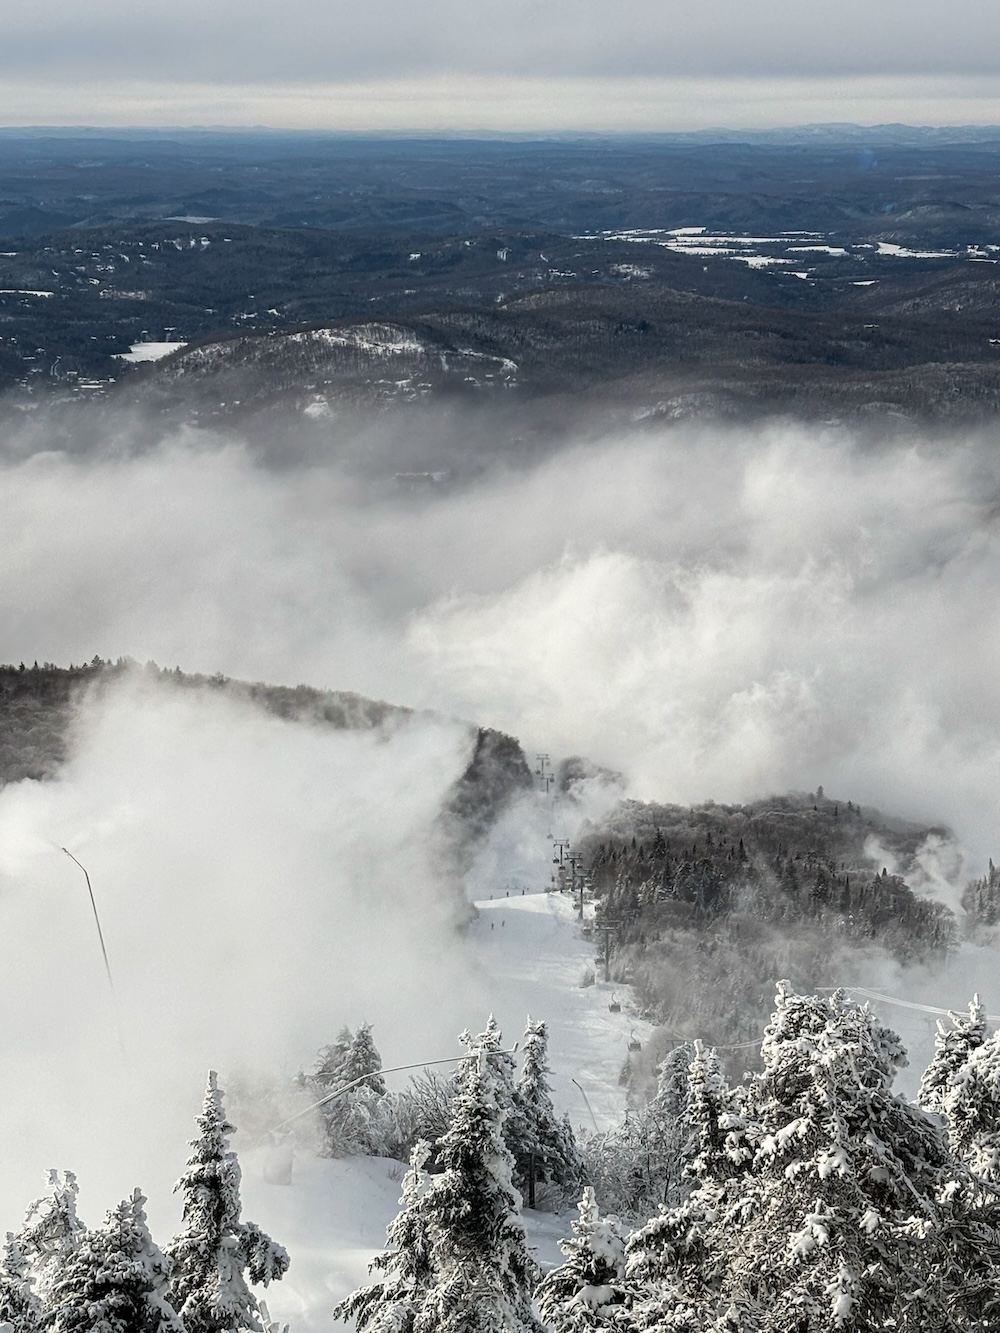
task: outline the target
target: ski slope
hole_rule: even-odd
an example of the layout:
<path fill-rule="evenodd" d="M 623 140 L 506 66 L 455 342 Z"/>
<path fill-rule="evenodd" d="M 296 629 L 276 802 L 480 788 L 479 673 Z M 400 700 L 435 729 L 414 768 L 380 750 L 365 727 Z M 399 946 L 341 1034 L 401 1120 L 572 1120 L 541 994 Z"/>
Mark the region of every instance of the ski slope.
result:
<path fill-rule="evenodd" d="M 651 1027 L 633 1013 L 629 988 L 602 981 L 602 968 L 593 961 L 600 943 L 583 937 L 572 902 L 565 894 L 511 890 L 476 903 L 479 915 L 471 929 L 471 942 L 496 1003 L 495 1014 L 507 1038 L 519 1038 L 526 1016 L 547 1021 L 553 1096 L 558 1111 L 568 1110 L 575 1130 L 589 1133 L 610 1127 L 622 1118 L 626 1101 L 618 1083 L 631 1035 L 645 1043 Z M 589 966 L 598 978 L 592 986 L 582 987 L 581 978 Z M 617 1014 L 608 1008 L 614 995 L 622 1005 Z M 585 914 L 589 920 L 593 911 L 588 903 Z"/>
<path fill-rule="evenodd" d="M 470 950 L 487 993 L 495 997 L 494 1013 L 510 1045 L 520 1037 L 526 1015 L 548 1021 L 553 1096 L 558 1110 L 569 1110 L 575 1130 L 587 1133 L 608 1127 L 622 1117 L 626 1098 L 617 1082 L 631 1035 L 645 1041 L 650 1026 L 629 1013 L 628 989 L 603 982 L 594 960 L 594 942 L 583 938 L 572 903 L 563 894 L 502 889 L 477 902 L 478 913 L 461 946 Z M 291 1185 L 273 1185 L 264 1179 L 265 1153 L 260 1149 L 242 1156 L 244 1216 L 255 1220 L 290 1250 L 292 1265 L 286 1278 L 263 1293 L 273 1319 L 290 1323 L 290 1333 L 330 1333 L 340 1327 L 330 1316 L 335 1303 L 367 1279 L 368 1260 L 384 1246 L 386 1227 L 396 1215 L 404 1164 L 378 1159 L 321 1160 L 302 1153 L 295 1156 Z M 569 1233 L 572 1207 L 561 1215 L 538 1213 L 524 1217 L 530 1241 L 538 1259 L 547 1266 L 559 1261 L 558 1240 Z M 595 984 L 583 988 L 579 981 L 588 965 L 599 975 Z M 621 1013 L 608 1010 L 612 994 L 621 1001 Z"/>

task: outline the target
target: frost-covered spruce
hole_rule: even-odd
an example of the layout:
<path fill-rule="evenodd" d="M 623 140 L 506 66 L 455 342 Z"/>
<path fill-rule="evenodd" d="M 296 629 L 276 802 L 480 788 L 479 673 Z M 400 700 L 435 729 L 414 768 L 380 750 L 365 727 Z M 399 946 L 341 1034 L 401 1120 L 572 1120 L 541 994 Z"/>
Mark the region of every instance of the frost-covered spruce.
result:
<path fill-rule="evenodd" d="M 183 1198 L 182 1228 L 166 1250 L 172 1264 L 171 1287 L 173 1304 L 182 1317 L 186 1333 L 240 1333 L 243 1329 L 261 1333 L 257 1302 L 243 1277 L 246 1272 L 251 1282 L 265 1285 L 282 1277 L 289 1265 L 288 1253 L 252 1223 L 241 1221 L 240 1169 L 236 1154 L 228 1148 L 228 1139 L 235 1129 L 226 1119 L 216 1073 L 211 1070 L 202 1113 L 197 1119 L 201 1135 L 190 1143 L 194 1151 L 175 1189 Z"/>
<path fill-rule="evenodd" d="M 326 1099 L 320 1108 L 325 1130 L 325 1155 L 339 1157 L 360 1153 L 378 1153 L 384 1146 L 388 1136 L 386 1121 L 391 1112 L 386 1102 L 387 1092 L 382 1073 L 382 1060 L 373 1039 L 370 1024 L 364 1024 L 353 1035 L 347 1027 L 343 1028 L 334 1043 L 320 1049 L 315 1070 L 301 1080 L 320 1099 Z"/>
<path fill-rule="evenodd" d="M 547 1030 L 545 1022 L 533 1022 L 528 1017 L 523 1040 L 524 1057 L 521 1074 L 513 1091 L 512 1107 L 505 1134 L 506 1141 L 514 1156 L 519 1187 L 528 1193 L 529 1206 L 534 1206 L 534 1182 L 550 1182 L 568 1189 L 577 1188 L 583 1175 L 583 1164 L 572 1131 L 567 1122 L 556 1115 L 548 1082 L 550 1071 L 547 1062 Z"/>
<path fill-rule="evenodd" d="M 391 1133 L 392 1107 L 381 1072 L 382 1059 L 372 1037 L 370 1024 L 363 1024 L 352 1038 L 339 1074 L 343 1094 L 326 1105 L 328 1128 L 339 1127 L 331 1137 L 331 1146 L 339 1147 L 338 1155 L 355 1152 L 379 1155 Z"/>
<path fill-rule="evenodd" d="M 795 996 L 782 984 L 762 1046 L 763 1071 L 736 1093 L 729 1093 L 709 1059 L 700 1073 L 692 1064 L 690 1114 L 700 1141 L 692 1166 L 696 1186 L 687 1202 L 664 1211 L 632 1236 L 627 1245 L 627 1281 L 634 1287 L 633 1324 L 637 1330 L 732 1330 L 741 1333 L 830 1333 L 841 1328 L 867 1333 L 890 1328 L 899 1333 L 1000 1327 L 1000 1247 L 997 1207 L 950 1149 L 940 1125 L 890 1090 L 894 1070 L 906 1060 L 898 1038 L 840 992 L 826 998 Z"/>
<path fill-rule="evenodd" d="M 0 1331 L 6 1325 L 15 1333 L 34 1333 L 40 1326 L 42 1311 L 41 1303 L 35 1291 L 28 1260 L 21 1243 L 13 1233 L 8 1232 L 0 1265 Z"/>
<path fill-rule="evenodd" d="M 470 1055 L 476 1052 L 483 1052 L 489 1055 L 490 1068 L 494 1084 L 494 1094 L 506 1133 L 512 1113 L 515 1093 L 515 1062 L 513 1054 L 504 1050 L 502 1032 L 494 1017 L 491 1013 L 483 1032 L 475 1036 L 465 1030 L 458 1038 Z M 464 1070 L 464 1065 L 458 1076 L 459 1081 Z"/>
<path fill-rule="evenodd" d="M 689 1081 L 693 1069 L 696 1081 L 703 1069 L 704 1053 L 696 1059 L 695 1046 L 686 1042 L 668 1053 L 660 1064 L 656 1094 L 646 1106 L 630 1112 L 623 1123 L 603 1134 L 592 1136 L 586 1143 L 587 1173 L 604 1208 L 631 1219 L 644 1220 L 660 1206 L 678 1204 L 690 1188 L 685 1171 L 696 1150 L 696 1136 L 689 1117 Z"/>
<path fill-rule="evenodd" d="M 579 1204 L 579 1220 L 572 1222 L 573 1238 L 559 1243 L 566 1260 L 563 1264 L 546 1275 L 535 1291 L 535 1295 L 541 1316 L 554 1333 L 585 1333 L 589 1330 L 623 1327 L 629 1300 L 628 1292 L 623 1282 L 625 1266 L 624 1243 L 618 1219 L 611 1215 L 601 1218 L 593 1189 L 586 1186 Z"/>
<path fill-rule="evenodd" d="M 28 1264 L 36 1292 L 43 1304 L 47 1302 L 53 1277 L 80 1243 L 87 1229 L 77 1213 L 78 1183 L 74 1172 L 50 1170 L 48 1174 L 49 1193 L 34 1201 L 28 1208 L 23 1226 L 16 1238 L 17 1245 Z"/>
<path fill-rule="evenodd" d="M 386 1085 L 381 1073 L 382 1059 L 372 1037 L 371 1024 L 365 1023 L 356 1032 L 350 1042 L 342 1065 L 339 1072 L 339 1080 L 341 1087 L 353 1084 L 363 1088 L 379 1098 L 386 1095 Z"/>
<path fill-rule="evenodd" d="M 531 1294 L 538 1272 L 527 1251 L 525 1235 L 519 1215 L 521 1199 L 512 1181 L 513 1159 L 502 1136 L 512 1085 L 507 1060 L 500 1049 L 498 1030 L 494 1023 L 478 1038 L 462 1035 L 468 1051 L 458 1074 L 448 1127 L 435 1146 L 439 1174 L 424 1177 L 422 1157 L 414 1158 L 401 1213 L 389 1232 L 395 1248 L 375 1263 L 386 1278 L 352 1295 L 336 1309 L 339 1319 L 354 1314 L 361 1327 L 383 1333 L 542 1333 L 532 1309 Z"/>
<path fill-rule="evenodd" d="M 430 1220 L 421 1204 L 430 1178 L 425 1169 L 431 1146 L 423 1141 L 416 1145 L 411 1156 L 409 1169 L 403 1179 L 399 1213 L 387 1232 L 388 1248 L 371 1262 L 371 1272 L 381 1274 L 378 1280 L 356 1291 L 335 1308 L 334 1319 L 355 1319 L 356 1328 L 374 1333 L 409 1333 L 434 1283 Z"/>
<path fill-rule="evenodd" d="M 970 1003 L 967 1015 L 950 1013 L 950 1027 L 939 1021 L 937 1025 L 934 1054 L 922 1076 L 917 1101 L 927 1111 L 941 1113 L 952 1079 L 973 1052 L 985 1042 L 987 1034 L 985 1010 L 977 994 Z"/>
<path fill-rule="evenodd" d="M 146 1201 L 138 1190 L 112 1210 L 100 1230 L 85 1232 L 80 1244 L 66 1258 L 53 1285 L 43 1326 L 52 1333 L 184 1333 L 183 1326 L 167 1299 L 168 1260 L 153 1242 L 142 1206 Z"/>
<path fill-rule="evenodd" d="M 334 1042 L 323 1047 L 319 1050 L 315 1067 L 309 1074 L 304 1076 L 305 1081 L 327 1091 L 343 1084 L 342 1071 L 354 1038 L 349 1028 L 344 1025 Z"/>
<path fill-rule="evenodd" d="M 513 1159 L 504 1141 L 504 1123 L 509 1105 L 509 1058 L 500 1050 L 498 1029 L 491 1019 L 485 1034 L 471 1042 L 460 1072 L 448 1130 L 436 1144 L 437 1161 L 442 1170 L 429 1181 L 422 1206 L 430 1222 L 435 1282 L 414 1324 L 414 1333 L 539 1333 L 540 1327 L 532 1309 L 531 1294 L 539 1273 L 528 1252 L 520 1213 L 521 1198 L 513 1183 Z"/>
<path fill-rule="evenodd" d="M 951 1147 L 978 1178 L 995 1187 L 1000 1185 L 1000 1035 L 994 1034 L 970 1052 L 964 1063 L 955 1070 L 938 1100 L 940 1110 L 944 1117 Z"/>

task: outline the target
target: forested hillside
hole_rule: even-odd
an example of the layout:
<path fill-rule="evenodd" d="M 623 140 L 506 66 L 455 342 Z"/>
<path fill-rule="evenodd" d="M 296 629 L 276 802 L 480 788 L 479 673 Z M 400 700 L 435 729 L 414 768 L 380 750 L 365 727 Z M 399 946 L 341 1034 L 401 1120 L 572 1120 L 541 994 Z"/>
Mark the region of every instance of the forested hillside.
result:
<path fill-rule="evenodd" d="M 919 859 L 950 839 L 947 828 L 911 824 L 824 794 L 816 793 L 770 797 L 745 806 L 706 804 L 691 808 L 624 801 L 606 823 L 581 839 L 580 849 L 597 901 L 596 933 L 614 975 L 634 982 L 651 1016 L 676 1038 L 700 1037 L 724 1047 L 752 1043 L 764 1023 L 776 979 L 787 975 L 806 988 L 862 980 L 867 963 L 888 955 L 903 963 L 942 958 L 959 938 L 956 917 L 944 903 L 910 888 L 906 878 L 926 878 Z M 747 1051 L 734 1051 L 728 1063 L 737 1070 Z"/>

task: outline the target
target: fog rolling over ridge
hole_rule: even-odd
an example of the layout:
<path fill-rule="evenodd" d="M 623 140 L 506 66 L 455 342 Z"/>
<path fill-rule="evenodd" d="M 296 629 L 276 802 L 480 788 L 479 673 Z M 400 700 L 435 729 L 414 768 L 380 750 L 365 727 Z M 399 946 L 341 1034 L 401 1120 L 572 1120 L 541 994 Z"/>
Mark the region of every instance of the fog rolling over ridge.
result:
<path fill-rule="evenodd" d="M 580 753 L 627 773 L 635 795 L 662 800 L 736 799 L 820 782 L 857 800 L 954 823 L 977 864 L 994 849 L 1000 642 L 991 606 L 998 573 L 996 452 L 989 436 L 860 445 L 846 433 L 778 425 L 755 432 L 677 426 L 563 448 L 529 465 L 500 467 L 463 484 L 408 488 L 393 480 L 391 447 L 382 446 L 373 475 L 334 461 L 271 469 L 230 439 L 179 428 L 142 453 L 76 456 L 39 452 L 5 465 L 1 503 L 0 655 L 9 660 L 80 660 L 123 653 L 193 670 L 346 689 L 499 727 L 556 754 Z M 413 428 L 401 420 L 399 454 L 413 464 Z"/>
<path fill-rule="evenodd" d="M 32 449 L 9 438 L 0 491 L 0 659 L 65 662 L 122 654 L 196 671 L 344 689 L 431 711 L 383 732 L 339 732 L 289 725 L 215 693 L 150 689 L 139 674 L 80 708 L 72 759 L 56 781 L 10 785 L 0 793 L 0 916 L 9 953 L 0 984 L 13 1027 L 7 1045 L 4 1214 L 12 1227 L 50 1164 L 80 1172 L 88 1221 L 139 1181 L 162 1215 L 183 1156 L 205 1069 L 250 1063 L 291 1074 L 343 1025 L 372 1021 L 387 1063 L 450 1052 L 456 1030 L 483 1017 L 492 1003 L 454 930 L 454 903 L 442 889 L 434 819 L 471 754 L 466 719 L 518 735 L 527 753 L 582 754 L 625 773 L 633 795 L 665 801 L 732 800 L 823 783 L 829 794 L 952 825 L 966 860 L 947 869 L 957 884 L 999 852 L 1000 640 L 992 599 L 1000 570 L 995 446 L 987 436 L 860 443 L 844 432 L 777 425 L 757 432 L 676 426 L 565 446 L 543 457 L 420 489 L 398 483 L 389 446 L 365 469 L 355 449 L 276 468 L 231 437 L 121 423 L 114 450 L 45 451 L 45 417 L 31 424 Z M 548 879 L 542 823 L 526 833 L 505 823 L 472 880 L 484 886 L 508 867 Z M 128 1065 L 122 1066 L 83 885 L 63 846 L 89 865 L 105 919 Z M 400 419 L 399 457 L 413 460 L 413 424 Z"/>

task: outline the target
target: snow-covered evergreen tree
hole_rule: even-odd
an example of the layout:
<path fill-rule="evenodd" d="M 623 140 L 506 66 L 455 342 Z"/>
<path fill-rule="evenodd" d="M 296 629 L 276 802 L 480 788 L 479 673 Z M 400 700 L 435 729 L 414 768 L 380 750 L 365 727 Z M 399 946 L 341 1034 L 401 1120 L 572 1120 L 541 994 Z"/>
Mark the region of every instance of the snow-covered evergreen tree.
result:
<path fill-rule="evenodd" d="M 21 1243 L 13 1233 L 8 1232 L 0 1266 L 0 1331 L 6 1325 L 15 1333 L 34 1333 L 40 1326 L 42 1311 L 41 1303 L 35 1291 L 28 1258 Z"/>
<path fill-rule="evenodd" d="M 1000 1187 L 1000 1035 L 994 1034 L 972 1050 L 963 1064 L 957 1068 L 939 1098 L 939 1108 L 944 1117 L 951 1147 L 977 1177 L 995 1187 Z"/>
<path fill-rule="evenodd" d="M 386 1086 L 381 1073 L 382 1061 L 373 1039 L 370 1024 L 364 1024 L 353 1035 L 347 1027 L 341 1030 L 336 1042 L 321 1049 L 313 1072 L 301 1080 L 319 1102 L 325 1136 L 325 1155 L 339 1157 L 359 1153 L 381 1153 L 389 1136 L 386 1116 L 389 1109 L 384 1103 L 387 1096 Z"/>
<path fill-rule="evenodd" d="M 782 985 L 762 1047 L 763 1071 L 735 1094 L 727 1089 L 710 1057 L 692 1062 L 689 1108 L 699 1145 L 691 1166 L 695 1187 L 689 1199 L 653 1219 L 628 1240 L 626 1276 L 635 1289 L 633 1320 L 636 1329 L 732 1330 L 741 1333 L 827 1333 L 839 1329 L 909 1333 L 994 1327 L 1000 1310 L 1000 1293 L 994 1276 L 1000 1263 L 997 1209 L 953 1154 L 939 1125 L 890 1090 L 894 1070 L 906 1059 L 898 1038 L 862 1007 L 851 1006 L 841 992 L 826 998 L 797 996 Z"/>
<path fill-rule="evenodd" d="M 687 1042 L 668 1053 L 659 1067 L 656 1093 L 646 1106 L 630 1110 L 622 1124 L 603 1134 L 593 1136 L 586 1142 L 587 1172 L 602 1206 L 631 1219 L 644 1220 L 661 1205 L 678 1203 L 689 1189 L 684 1170 L 695 1150 L 695 1138 L 688 1111 L 689 1067 L 695 1055 L 695 1047 Z"/>
<path fill-rule="evenodd" d="M 316 1085 L 321 1089 L 329 1090 L 343 1085 L 342 1071 L 354 1038 L 349 1028 L 344 1025 L 334 1042 L 321 1048 L 317 1056 L 316 1064 L 309 1074 L 301 1077 L 311 1085 Z"/>
<path fill-rule="evenodd" d="M 483 1032 L 475 1036 L 466 1031 L 461 1034 L 459 1039 L 470 1054 L 480 1052 L 488 1054 L 494 1083 L 494 1095 L 506 1131 L 513 1109 L 516 1079 L 515 1057 L 512 1053 L 504 1050 L 502 1031 L 491 1013 Z M 459 1070 L 456 1081 L 460 1081 L 463 1071 Z"/>
<path fill-rule="evenodd" d="M 351 1039 L 337 1078 L 338 1084 L 343 1087 L 354 1085 L 365 1089 L 376 1097 L 383 1097 L 386 1093 L 386 1085 L 381 1073 L 382 1060 L 373 1040 L 371 1025 L 365 1022 L 357 1031 Z"/>
<path fill-rule="evenodd" d="M 78 1183 L 74 1172 L 50 1170 L 48 1180 L 50 1191 L 29 1206 L 23 1226 L 16 1238 L 18 1247 L 29 1265 L 36 1292 L 43 1305 L 48 1301 L 53 1276 L 82 1241 L 87 1228 L 77 1214 Z"/>
<path fill-rule="evenodd" d="M 566 1258 L 563 1264 L 546 1275 L 536 1289 L 535 1296 L 542 1318 L 554 1333 L 586 1333 L 590 1330 L 626 1327 L 629 1292 L 623 1281 L 625 1268 L 624 1243 L 618 1219 L 612 1215 L 601 1217 L 593 1189 L 586 1186 L 579 1204 L 579 1218 L 572 1223 L 573 1238 L 559 1243 Z"/>
<path fill-rule="evenodd" d="M 950 1013 L 950 1027 L 938 1021 L 934 1054 L 923 1074 L 918 1094 L 918 1103 L 927 1111 L 941 1113 L 952 1079 L 973 1052 L 985 1042 L 987 1034 L 985 1011 L 977 994 L 970 1003 L 967 1015 Z"/>
<path fill-rule="evenodd" d="M 531 1294 L 538 1272 L 528 1253 L 520 1215 L 521 1198 L 513 1183 L 513 1159 L 502 1136 L 510 1101 L 510 1058 L 501 1051 L 498 1029 L 491 1019 L 484 1035 L 469 1043 L 447 1131 L 436 1146 L 438 1165 L 443 1169 L 429 1180 L 422 1207 L 431 1224 L 435 1282 L 414 1325 L 415 1333 L 539 1333 L 540 1327 L 532 1309 Z"/>
<path fill-rule="evenodd" d="M 371 1333 L 410 1333 L 434 1282 L 434 1266 L 432 1256 L 431 1223 L 422 1205 L 429 1177 L 424 1167 L 431 1150 L 428 1143 L 420 1141 L 413 1150 L 408 1171 L 403 1179 L 399 1213 L 387 1232 L 388 1248 L 371 1262 L 371 1272 L 381 1274 L 378 1280 L 354 1292 L 335 1308 L 335 1319 L 354 1319 L 358 1330 L 367 1330 Z"/>
<path fill-rule="evenodd" d="M 513 1092 L 512 1107 L 505 1135 L 506 1141 L 515 1158 L 517 1183 L 528 1199 L 529 1206 L 535 1207 L 534 1187 L 536 1182 L 549 1182 L 567 1189 L 575 1189 L 583 1177 L 583 1163 L 571 1129 L 566 1121 L 556 1115 L 548 1082 L 550 1071 L 547 1062 L 547 1030 L 545 1022 L 532 1022 L 529 1016 L 524 1034 L 522 1071 Z"/>
<path fill-rule="evenodd" d="M 527 1251 L 524 1229 L 519 1216 L 520 1197 L 512 1182 L 513 1160 L 502 1135 L 510 1097 L 510 1075 L 499 1045 L 499 1033 L 494 1023 L 480 1038 L 462 1037 L 468 1050 L 459 1072 L 448 1128 L 435 1147 L 439 1173 L 425 1178 L 422 1154 L 413 1159 L 402 1211 L 389 1233 L 395 1247 L 375 1263 L 387 1277 L 351 1296 L 336 1309 L 339 1318 L 355 1315 L 361 1327 L 391 1333 L 542 1333 L 530 1302 L 537 1271 Z"/>
<path fill-rule="evenodd" d="M 175 1189 L 183 1195 L 182 1228 L 166 1250 L 172 1263 L 171 1286 L 173 1304 L 182 1317 L 186 1333 L 240 1333 L 241 1329 L 260 1333 L 256 1299 L 246 1285 L 245 1272 L 253 1283 L 267 1284 L 282 1277 L 289 1264 L 288 1253 L 253 1224 L 241 1221 L 240 1169 L 236 1154 L 228 1148 L 228 1140 L 235 1128 L 227 1121 L 215 1072 L 211 1070 L 202 1113 L 197 1119 L 200 1135 L 191 1145 L 195 1149 Z"/>
<path fill-rule="evenodd" d="M 183 1325 L 167 1299 L 168 1261 L 150 1237 L 143 1206 L 145 1199 L 138 1190 L 109 1213 L 104 1228 L 86 1232 L 78 1246 L 66 1257 L 53 1284 L 44 1327 L 52 1333 L 184 1333 Z"/>

